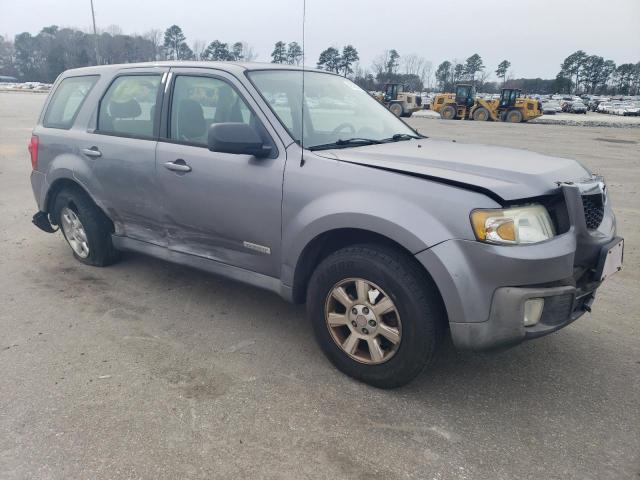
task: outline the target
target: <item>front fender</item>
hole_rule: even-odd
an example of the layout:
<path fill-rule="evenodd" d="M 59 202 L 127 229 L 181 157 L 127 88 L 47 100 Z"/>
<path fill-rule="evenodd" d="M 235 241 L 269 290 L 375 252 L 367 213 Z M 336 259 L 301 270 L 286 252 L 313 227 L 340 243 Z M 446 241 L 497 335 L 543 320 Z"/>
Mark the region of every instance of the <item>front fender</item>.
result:
<path fill-rule="evenodd" d="M 410 175 L 337 160 L 308 153 L 300 164 L 289 161 L 286 168 L 283 188 L 282 227 L 282 279 L 284 284 L 292 285 L 295 269 L 302 253 L 307 245 L 319 235 L 336 229 L 353 228 L 372 232 L 387 237 L 414 254 L 446 240 L 454 238 L 474 238 L 469 219 L 469 212 L 474 208 L 494 208 L 498 204 L 481 193 Z M 299 153 L 294 146 L 289 158 L 297 158 Z"/>
<path fill-rule="evenodd" d="M 306 246 L 319 235 L 333 230 L 350 228 L 370 231 L 388 238 L 401 245 L 414 254 L 451 237 L 452 234 L 444 224 L 423 209 L 400 197 L 389 194 L 377 194 L 364 190 L 357 191 L 350 190 L 327 194 L 310 202 L 301 209 L 283 225 L 283 262 L 282 281 L 288 285 L 292 284 L 296 264 Z"/>

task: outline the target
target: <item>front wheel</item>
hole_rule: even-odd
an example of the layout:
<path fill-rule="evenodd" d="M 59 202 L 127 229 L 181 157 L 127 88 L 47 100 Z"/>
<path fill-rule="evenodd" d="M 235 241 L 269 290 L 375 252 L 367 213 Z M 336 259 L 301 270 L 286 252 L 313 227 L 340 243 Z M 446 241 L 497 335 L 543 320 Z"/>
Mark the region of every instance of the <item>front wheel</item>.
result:
<path fill-rule="evenodd" d="M 442 119 L 451 120 L 455 119 L 457 115 L 457 108 L 451 105 L 448 105 L 441 109 L 441 117 Z"/>
<path fill-rule="evenodd" d="M 488 121 L 490 117 L 490 114 L 488 109 L 484 107 L 479 107 L 473 112 L 473 116 L 472 116 L 475 121 Z"/>
<path fill-rule="evenodd" d="M 446 324 L 446 316 L 437 290 L 431 279 L 411 257 L 391 248 L 365 245 L 343 248 L 328 257 L 314 270 L 307 292 L 307 307 L 316 338 L 327 357 L 342 372 L 366 383 L 381 388 L 393 388 L 406 384 L 414 378 L 432 361 Z"/>
<path fill-rule="evenodd" d="M 402 104 L 398 103 L 394 103 L 389 106 L 389 110 L 397 117 L 402 117 L 404 114 L 404 110 Z"/>
<path fill-rule="evenodd" d="M 511 110 L 506 113 L 504 122 L 505 121 L 511 123 L 518 123 L 522 122 L 523 118 L 523 117 L 522 113 L 518 110 Z"/>

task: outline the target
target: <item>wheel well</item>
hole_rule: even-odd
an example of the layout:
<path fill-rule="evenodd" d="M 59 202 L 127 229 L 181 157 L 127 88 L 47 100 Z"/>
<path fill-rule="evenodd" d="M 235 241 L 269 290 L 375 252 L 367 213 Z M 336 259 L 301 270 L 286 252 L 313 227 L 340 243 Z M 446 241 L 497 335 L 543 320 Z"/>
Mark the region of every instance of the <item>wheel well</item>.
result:
<path fill-rule="evenodd" d="M 404 253 L 416 262 L 429 280 L 433 281 L 430 275 L 414 257 L 412 253 L 400 244 L 386 236 L 367 230 L 351 228 L 342 228 L 325 232 L 317 236 L 305 246 L 296 265 L 293 284 L 293 300 L 297 303 L 304 303 L 306 299 L 307 287 L 312 274 L 319 263 L 334 252 L 348 246 L 358 244 L 379 245 L 395 249 Z"/>
<path fill-rule="evenodd" d="M 52 220 L 58 223 L 58 219 L 53 218 L 53 210 L 57 196 L 61 192 L 67 190 L 75 191 L 85 196 L 103 213 L 104 217 L 108 220 L 111 232 L 115 232 L 115 227 L 113 223 L 106 213 L 98 206 L 95 203 L 86 190 L 78 183 L 68 178 L 63 178 L 55 181 L 48 191 L 45 203 L 46 213 L 50 214 Z"/>

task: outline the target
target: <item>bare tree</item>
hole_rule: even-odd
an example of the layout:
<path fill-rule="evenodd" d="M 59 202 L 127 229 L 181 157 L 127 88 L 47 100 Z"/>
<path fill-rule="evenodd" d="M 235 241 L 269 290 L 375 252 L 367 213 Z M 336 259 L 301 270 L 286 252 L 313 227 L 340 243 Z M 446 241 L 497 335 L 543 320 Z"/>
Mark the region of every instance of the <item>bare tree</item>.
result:
<path fill-rule="evenodd" d="M 207 45 L 205 41 L 203 40 L 198 39 L 193 42 L 193 44 L 192 49 L 194 57 L 197 60 L 202 60 L 202 55 Z"/>
<path fill-rule="evenodd" d="M 477 84 L 479 89 L 482 89 L 485 83 L 489 77 L 490 75 L 488 71 L 483 70 L 478 73 L 477 80 Z"/>
<path fill-rule="evenodd" d="M 243 44 L 244 60 L 248 62 L 255 61 L 258 57 L 259 56 L 252 46 L 245 42 L 243 42 Z"/>
<path fill-rule="evenodd" d="M 113 24 L 106 27 L 103 31 L 103 32 L 108 33 L 112 36 L 122 35 L 123 33 L 122 28 L 117 25 Z"/>
<path fill-rule="evenodd" d="M 406 55 L 404 55 L 401 60 L 400 63 L 401 72 L 405 74 L 412 75 L 417 75 L 419 76 L 425 62 L 425 59 L 414 53 Z"/>
<path fill-rule="evenodd" d="M 143 34 L 143 38 L 149 41 L 153 46 L 153 51 L 155 59 L 159 60 L 161 56 L 162 48 L 161 50 L 163 36 L 163 32 L 159 29 L 152 29 Z"/>
<path fill-rule="evenodd" d="M 424 86 L 429 86 L 430 82 L 428 81 L 432 74 L 433 67 L 431 62 L 420 56 L 414 53 L 402 57 L 401 62 L 401 70 L 404 75 L 413 75 L 418 77 Z"/>
<path fill-rule="evenodd" d="M 422 75 L 421 79 L 423 83 L 425 89 L 430 90 L 433 88 L 433 82 L 434 78 L 433 65 L 431 61 L 426 61 L 424 66 Z"/>
<path fill-rule="evenodd" d="M 385 73 L 390 60 L 390 50 L 387 50 L 373 59 L 372 67 L 376 75 L 379 76 Z"/>

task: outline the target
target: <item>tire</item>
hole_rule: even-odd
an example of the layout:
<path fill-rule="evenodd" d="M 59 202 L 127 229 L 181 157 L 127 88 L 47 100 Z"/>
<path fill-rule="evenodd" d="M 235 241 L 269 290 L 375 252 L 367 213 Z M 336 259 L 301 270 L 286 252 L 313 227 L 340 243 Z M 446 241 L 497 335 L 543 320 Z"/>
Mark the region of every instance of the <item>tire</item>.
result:
<path fill-rule="evenodd" d="M 389 105 L 389 110 L 397 117 L 402 117 L 404 114 L 404 109 L 401 103 L 393 103 Z"/>
<path fill-rule="evenodd" d="M 523 117 L 521 112 L 518 110 L 511 110 L 507 112 L 504 118 L 504 121 L 511 123 L 518 123 L 522 122 Z"/>
<path fill-rule="evenodd" d="M 488 121 L 490 118 L 490 114 L 487 108 L 483 107 L 478 107 L 473 113 L 473 120 L 476 121 Z"/>
<path fill-rule="evenodd" d="M 394 388 L 404 385 L 413 379 L 432 361 L 443 336 L 447 319 L 437 288 L 430 278 L 410 256 L 392 248 L 364 244 L 344 248 L 332 254 L 320 263 L 313 273 L 307 291 L 307 309 L 315 336 L 321 348 L 330 361 L 342 372 L 358 380 L 379 388 Z M 380 350 L 385 357 L 375 363 L 367 339 L 357 340 L 355 352 L 351 356 L 339 343 L 346 345 L 355 331 L 359 337 L 361 327 L 370 325 L 362 315 L 351 316 L 355 309 L 361 309 L 359 313 L 374 313 L 376 307 L 383 305 L 383 300 L 390 300 L 395 309 L 390 313 L 377 316 L 377 331 L 386 326 L 396 327 L 398 334 L 396 345 L 388 341 Z M 357 304 L 355 284 L 352 290 L 346 285 L 343 290 L 349 293 L 348 300 L 354 302 L 347 306 L 343 306 L 346 322 L 334 328 L 329 326 L 328 314 L 332 303 L 336 308 L 341 305 L 332 294 L 341 282 L 351 282 L 355 279 L 364 279 L 372 288 L 362 297 L 370 299 L 371 292 L 380 291 L 382 295 L 370 302 L 371 312 Z M 372 335 L 377 334 L 379 344 L 385 340 L 378 332 L 365 332 Z M 343 337 L 338 340 L 336 329 L 343 331 Z M 365 360 L 353 358 L 360 354 Z M 367 364 L 366 356 L 372 360 Z"/>
<path fill-rule="evenodd" d="M 442 119 L 451 120 L 455 119 L 457 115 L 457 108 L 451 105 L 445 105 L 447 106 L 443 107 L 440 114 Z"/>
<path fill-rule="evenodd" d="M 110 221 L 106 216 L 81 189 L 65 189 L 57 194 L 53 207 L 53 218 L 60 228 L 72 251 L 75 258 L 83 264 L 101 267 L 107 266 L 119 260 L 119 253 L 113 246 L 111 238 L 112 229 Z M 83 234 L 71 234 L 68 219 L 74 216 L 80 223 Z M 80 237 L 86 240 L 87 251 L 78 246 L 78 241 Z"/>

